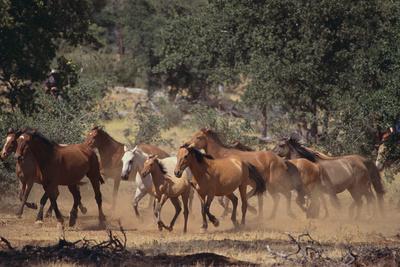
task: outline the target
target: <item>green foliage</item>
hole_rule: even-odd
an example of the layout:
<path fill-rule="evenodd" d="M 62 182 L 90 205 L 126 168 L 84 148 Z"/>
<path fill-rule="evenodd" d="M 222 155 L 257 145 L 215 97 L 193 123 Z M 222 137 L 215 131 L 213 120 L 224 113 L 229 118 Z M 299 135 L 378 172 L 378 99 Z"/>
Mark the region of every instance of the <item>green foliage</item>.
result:
<path fill-rule="evenodd" d="M 162 122 L 163 122 L 161 117 L 150 110 L 143 107 L 139 107 L 136 111 L 134 119 L 138 126 L 137 132 L 135 134 L 135 143 L 137 144 L 144 143 L 159 144 L 163 141 L 161 137 Z"/>
<path fill-rule="evenodd" d="M 205 128 L 212 129 L 217 132 L 227 145 L 231 144 L 237 141 L 247 145 L 256 145 L 258 142 L 253 128 L 249 120 L 238 119 L 228 116 L 223 116 L 213 109 L 200 105 L 196 105 L 191 109 L 192 117 L 189 123 L 189 127 L 196 129 Z"/>

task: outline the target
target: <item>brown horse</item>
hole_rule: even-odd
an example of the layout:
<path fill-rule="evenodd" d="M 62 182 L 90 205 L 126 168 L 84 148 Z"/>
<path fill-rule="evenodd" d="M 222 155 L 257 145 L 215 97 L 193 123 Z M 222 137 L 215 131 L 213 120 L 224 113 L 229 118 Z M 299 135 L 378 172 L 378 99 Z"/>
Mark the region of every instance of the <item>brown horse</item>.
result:
<path fill-rule="evenodd" d="M 193 178 L 196 184 L 195 188 L 201 200 L 203 223 L 202 228 L 206 230 L 208 226 L 206 216 L 207 215 L 209 219 L 216 227 L 219 223 L 215 216 L 210 213 L 210 206 L 215 196 L 226 196 L 232 201 L 233 209 L 231 219 L 235 227 L 237 226 L 236 213 L 238 203 L 238 199 L 233 193 L 238 187 L 240 193 L 242 204 L 242 224 L 245 224 L 245 220 L 247 208 L 247 186 L 250 184 L 255 184 L 255 194 L 262 194 L 266 189 L 265 181 L 253 165 L 244 163 L 241 159 L 235 156 L 215 159 L 211 156 L 204 154 L 187 144 L 185 144 L 179 149 L 177 157 L 177 164 L 175 170 L 175 176 L 181 177 L 184 170 L 189 167 L 193 174 Z"/>
<path fill-rule="evenodd" d="M 100 189 L 100 183 L 105 183 L 100 173 L 99 162 L 95 153 L 87 144 L 77 144 L 61 146 L 51 141 L 35 130 L 29 130 L 21 134 L 17 140 L 17 148 L 15 154 L 15 158 L 19 161 L 23 161 L 28 151 L 31 152 L 38 165 L 41 174 L 40 181 L 46 193 L 50 200 L 58 221 L 62 225 L 64 220 L 58 208 L 56 199 L 58 185 L 77 185 L 85 175 L 89 178 L 95 193 L 95 198 L 98 206 L 100 226 L 104 227 L 105 217 L 102 208 L 102 197 Z M 70 188 L 74 201 L 70 214 L 69 226 L 75 225 L 77 217 L 77 209 L 81 199 L 80 193 L 76 186 Z"/>
<path fill-rule="evenodd" d="M 152 155 L 145 161 L 141 177 L 145 177 L 151 173 L 157 204 L 154 213 L 157 219 L 158 226 L 160 231 L 164 228 L 172 232 L 176 220 L 181 211 L 180 203 L 178 198 L 181 196 L 184 209 L 184 233 L 187 233 L 187 226 L 189 211 L 189 200 L 192 188 L 188 179 L 190 175 L 187 171 L 182 179 L 175 177 L 173 173 L 173 168 L 176 163 L 176 157 L 169 157 L 160 161 L 156 155 Z M 169 198 L 175 209 L 175 214 L 167 228 L 161 219 L 161 208 Z"/>
<path fill-rule="evenodd" d="M 323 176 L 323 172 L 320 167 L 316 164 L 305 159 L 298 159 L 288 160 L 294 164 L 299 171 L 302 181 L 311 200 L 310 206 L 307 210 L 307 217 L 317 217 L 319 210 L 319 199 L 321 199 L 325 212 L 324 217 L 328 217 L 329 213 L 324 196 L 321 193 L 324 191 L 321 182 L 321 177 Z M 250 147 L 245 145 L 238 141 L 232 144 L 232 148 L 244 151 L 255 151 Z M 287 155 L 282 155 L 278 153 L 278 155 L 287 159 Z M 275 152 L 276 149 L 272 150 Z M 286 211 L 289 213 L 291 211 Z"/>
<path fill-rule="evenodd" d="M 317 164 L 326 173 L 325 186 L 331 192 L 337 194 L 346 190 L 348 190 L 354 200 L 350 207 L 350 214 L 352 214 L 355 206 L 357 207 L 357 212 L 356 217 L 358 218 L 360 215 L 362 204 L 362 196 L 366 197 L 368 203 L 370 204 L 374 198 L 374 196 L 371 190 L 371 182 L 378 197 L 378 201 L 380 208 L 380 210 L 383 214 L 383 200 L 384 190 L 381 177 L 377 168 L 373 162 L 365 158 L 358 155 L 350 155 L 335 157 L 330 157 L 318 152 L 312 150 L 300 144 L 296 138 L 291 137 L 282 140 L 279 144 L 278 153 L 292 159 L 301 158 L 305 158 Z"/>
<path fill-rule="evenodd" d="M 291 190 L 295 189 L 298 192 L 296 201 L 302 210 L 304 210 L 305 196 L 306 192 L 297 169 L 292 163 L 286 161 L 271 151 L 243 151 L 224 145 L 220 140 L 217 134 L 213 131 L 209 129 L 201 129 L 200 131 L 196 132 L 188 143 L 191 146 L 200 149 L 204 149 L 206 153 L 215 158 L 222 158 L 231 156 L 235 156 L 239 158 L 245 163 L 254 165 L 259 173 L 263 176 L 268 186 L 268 191 L 273 198 L 274 204 L 270 219 L 275 217 L 279 200 L 279 193 L 283 194 L 287 200 L 287 207 L 288 215 L 293 217 L 293 213 L 291 211 Z M 259 214 L 262 215 L 263 207 L 262 197 L 260 194 L 258 206 Z"/>
<path fill-rule="evenodd" d="M 97 148 L 99 152 L 101 162 L 100 165 L 102 170 L 102 174 L 107 178 L 113 177 L 114 181 L 114 184 L 112 206 L 112 211 L 114 212 L 116 204 L 117 198 L 121 177 L 122 162 L 121 160 L 125 152 L 125 145 L 119 142 L 114 139 L 100 127 L 96 126 L 89 131 L 86 138 L 85 143 L 89 145 L 93 148 Z M 164 158 L 169 157 L 169 154 L 157 147 L 152 145 L 146 144 L 139 144 L 138 147 L 143 151 L 148 154 L 158 155 L 160 159 Z M 127 178 L 131 178 L 134 180 L 133 174 Z"/>
<path fill-rule="evenodd" d="M 21 185 L 19 196 L 21 203 L 21 205 L 16 214 L 19 217 L 21 217 L 23 213 L 23 209 L 25 205 L 30 208 L 36 209 L 37 207 L 35 203 L 26 202 L 34 183 L 41 184 L 41 174 L 39 168 L 35 159 L 30 150 L 27 150 L 24 159 L 16 162 L 16 174 L 20 181 Z M 3 159 L 5 159 L 10 155 L 15 152 L 17 145 L 17 138 L 21 135 L 24 130 L 15 131 L 14 129 L 10 128 L 7 133 L 6 139 L 0 157 Z M 40 201 L 41 205 L 37 217 L 37 222 L 41 222 L 43 219 L 43 210 L 45 203 L 47 199 L 47 195 L 44 193 Z M 80 202 L 79 207 L 82 213 L 85 214 L 87 210 Z M 50 204 L 46 217 L 51 216 L 52 211 L 52 207 Z M 71 187 L 75 187 L 75 185 L 71 185 Z M 79 188 L 75 189 L 79 191 Z"/>

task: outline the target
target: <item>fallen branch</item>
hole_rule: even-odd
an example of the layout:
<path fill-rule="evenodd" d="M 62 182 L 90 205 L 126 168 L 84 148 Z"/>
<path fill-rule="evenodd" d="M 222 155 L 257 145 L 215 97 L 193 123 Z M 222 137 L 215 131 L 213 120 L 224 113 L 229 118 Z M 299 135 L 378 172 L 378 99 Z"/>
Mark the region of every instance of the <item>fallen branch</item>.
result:
<path fill-rule="evenodd" d="M 14 250 L 14 249 L 9 241 L 5 238 L 1 236 L 0 237 L 0 241 L 6 245 L 9 250 Z"/>

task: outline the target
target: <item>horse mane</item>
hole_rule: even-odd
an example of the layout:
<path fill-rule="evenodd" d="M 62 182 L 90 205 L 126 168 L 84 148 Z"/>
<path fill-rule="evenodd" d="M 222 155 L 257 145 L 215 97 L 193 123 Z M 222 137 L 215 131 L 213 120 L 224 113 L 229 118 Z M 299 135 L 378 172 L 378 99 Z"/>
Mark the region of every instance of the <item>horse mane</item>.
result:
<path fill-rule="evenodd" d="M 318 159 L 319 158 L 317 154 L 313 151 L 307 148 L 301 144 L 297 138 L 289 137 L 291 138 L 286 139 L 288 144 L 301 156 L 313 162 L 316 162 Z"/>
<path fill-rule="evenodd" d="M 161 172 L 165 175 L 167 174 L 167 171 L 165 166 L 160 160 L 156 160 L 156 162 L 157 162 Z"/>
<path fill-rule="evenodd" d="M 33 129 L 26 129 L 21 132 L 26 133 L 30 135 L 34 138 L 38 138 L 39 139 L 45 144 L 52 147 L 57 146 L 59 144 L 51 140 L 38 131 Z"/>
<path fill-rule="evenodd" d="M 204 158 L 211 159 L 213 160 L 215 158 L 210 155 L 206 154 L 205 154 L 200 151 L 197 149 L 193 147 L 189 147 L 189 145 L 190 144 L 186 143 L 182 145 L 181 148 L 185 148 L 190 152 L 188 153 L 193 153 L 197 161 L 197 162 L 201 163 L 204 162 Z"/>

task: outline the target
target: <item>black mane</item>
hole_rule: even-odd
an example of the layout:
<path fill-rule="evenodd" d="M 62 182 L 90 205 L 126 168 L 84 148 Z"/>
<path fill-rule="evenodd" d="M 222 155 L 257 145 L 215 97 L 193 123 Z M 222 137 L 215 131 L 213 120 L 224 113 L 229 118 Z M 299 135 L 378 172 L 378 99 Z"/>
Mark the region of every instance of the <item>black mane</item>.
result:
<path fill-rule="evenodd" d="M 32 136 L 32 138 L 36 138 L 40 140 L 47 145 L 52 147 L 54 146 L 58 146 L 58 143 L 55 142 L 49 139 L 41 133 L 39 131 L 31 129 L 26 129 L 21 132 L 28 134 Z"/>
<path fill-rule="evenodd" d="M 190 148 L 188 143 L 186 143 L 182 145 L 181 148 L 185 148 L 190 152 L 188 153 L 193 153 L 197 161 L 200 163 L 204 162 L 204 158 L 210 159 L 214 159 L 211 155 L 205 154 L 198 150 L 198 149 L 191 147 Z"/>
<path fill-rule="evenodd" d="M 165 166 L 160 160 L 156 160 L 156 161 L 158 164 L 161 172 L 165 175 L 167 174 L 167 171 Z"/>
<path fill-rule="evenodd" d="M 297 152 L 300 156 L 305 158 L 313 162 L 315 162 L 318 160 L 318 156 L 314 153 L 302 145 L 297 138 L 289 137 L 291 138 L 287 139 L 287 144 Z"/>

